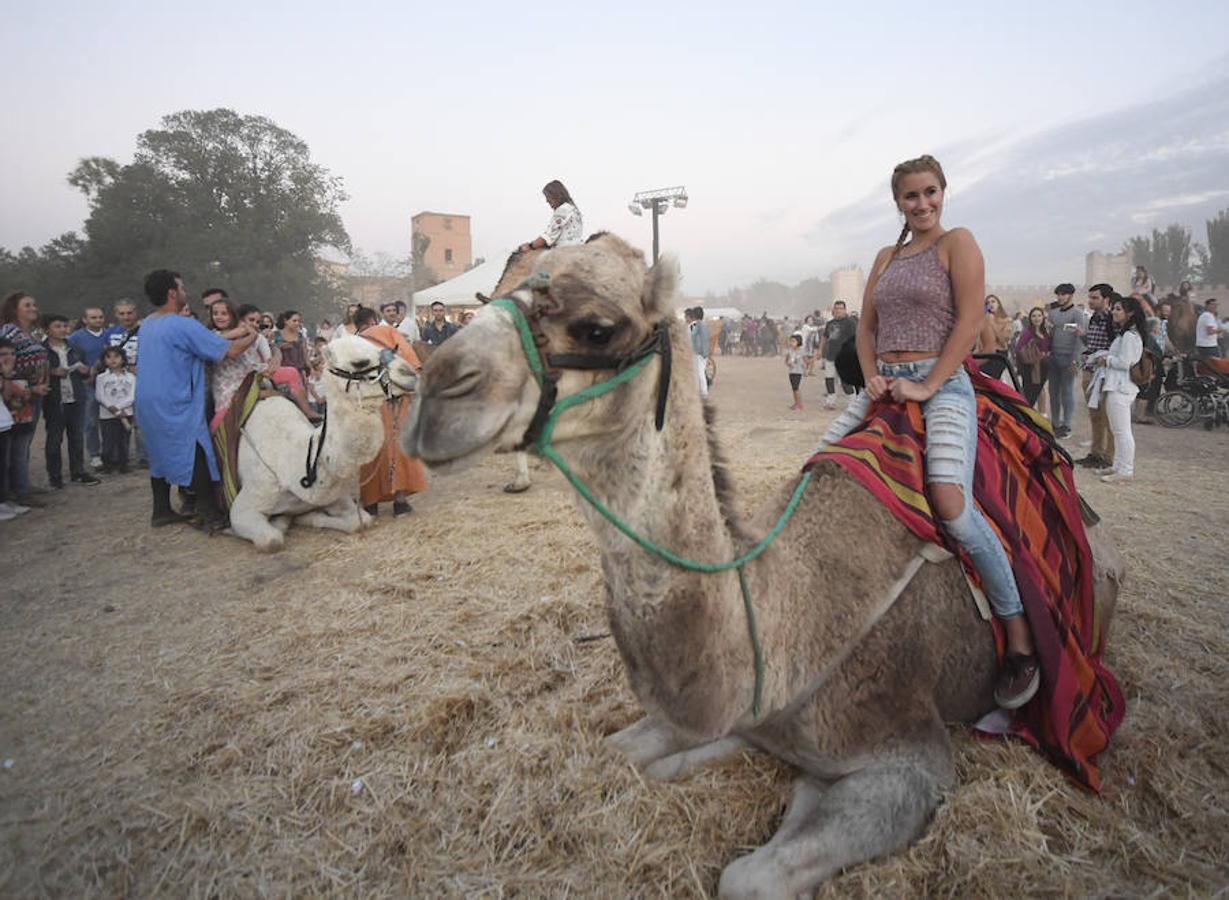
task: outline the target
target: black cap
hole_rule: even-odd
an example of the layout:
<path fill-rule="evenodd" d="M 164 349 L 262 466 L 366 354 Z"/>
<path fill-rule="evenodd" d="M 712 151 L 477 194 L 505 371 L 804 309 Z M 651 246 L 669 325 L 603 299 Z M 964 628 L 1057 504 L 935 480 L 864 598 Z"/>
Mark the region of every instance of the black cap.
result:
<path fill-rule="evenodd" d="M 1070 283 L 1060 283 L 1054 290 L 1054 295 L 1067 294 L 1075 294 L 1075 287 Z"/>

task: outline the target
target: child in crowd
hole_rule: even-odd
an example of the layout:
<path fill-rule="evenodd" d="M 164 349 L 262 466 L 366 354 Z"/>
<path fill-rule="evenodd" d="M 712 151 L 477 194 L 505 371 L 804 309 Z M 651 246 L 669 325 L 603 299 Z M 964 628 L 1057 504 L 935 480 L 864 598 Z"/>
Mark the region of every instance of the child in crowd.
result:
<path fill-rule="evenodd" d="M 322 350 L 312 356 L 310 364 L 311 368 L 307 381 L 307 389 L 309 402 L 316 412 L 323 415 L 326 410 L 327 400 L 326 385 L 324 379 L 324 356 Z"/>
<path fill-rule="evenodd" d="M 127 371 L 127 361 L 123 349 L 117 346 L 105 348 L 100 359 L 103 370 L 97 377 L 95 384 L 95 392 L 99 407 L 99 422 L 101 427 L 103 472 L 128 473 L 129 437 L 131 432 L 136 379 L 134 375 Z"/>
<path fill-rule="evenodd" d="M 800 384 L 806 364 L 802 350 L 803 339 L 801 334 L 795 333 L 789 337 L 789 345 L 784 357 L 784 361 L 787 368 L 794 402 L 790 409 L 796 411 L 803 410 L 800 397 Z"/>

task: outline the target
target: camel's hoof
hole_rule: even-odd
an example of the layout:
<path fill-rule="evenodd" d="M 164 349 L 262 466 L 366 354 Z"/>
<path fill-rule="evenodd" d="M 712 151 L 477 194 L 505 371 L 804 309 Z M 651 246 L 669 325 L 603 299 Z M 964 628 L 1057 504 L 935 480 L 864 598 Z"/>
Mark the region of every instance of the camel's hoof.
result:
<path fill-rule="evenodd" d="M 274 553 L 283 549 L 285 541 L 284 536 L 278 534 L 276 538 L 272 537 L 262 540 L 254 541 L 254 546 L 260 551 L 264 553 Z"/>
<path fill-rule="evenodd" d="M 527 491 L 531 485 L 527 482 L 523 483 L 513 482 L 504 486 L 503 491 L 510 494 L 521 493 Z"/>

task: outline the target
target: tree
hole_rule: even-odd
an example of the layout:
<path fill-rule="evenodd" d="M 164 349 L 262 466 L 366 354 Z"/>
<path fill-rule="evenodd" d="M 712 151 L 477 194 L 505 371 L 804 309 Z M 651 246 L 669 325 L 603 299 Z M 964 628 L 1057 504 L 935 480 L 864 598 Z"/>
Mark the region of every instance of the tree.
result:
<path fill-rule="evenodd" d="M 1199 247 L 1200 263 L 1199 270 L 1200 280 L 1205 284 L 1211 286 L 1229 285 L 1229 209 L 1219 211 L 1216 217 L 1206 222 L 1206 230 L 1207 242 L 1206 247 Z"/>
<path fill-rule="evenodd" d="M 1190 229 L 1176 223 L 1168 226 L 1164 231 L 1153 229 L 1150 236 L 1137 236 L 1128 240 L 1123 249 L 1130 253 L 1135 265 L 1143 265 L 1159 287 L 1176 287 L 1181 281 L 1195 277 L 1196 271 L 1195 257 L 1198 246 L 1193 244 Z"/>
<path fill-rule="evenodd" d="M 311 160 L 306 143 L 263 116 L 243 116 L 229 109 L 179 112 L 162 118 L 161 127 L 139 134 L 133 162 L 125 165 L 104 157 L 83 158 L 67 179 L 89 199 L 90 211 L 84 227 L 85 240 L 67 235 L 28 255 L 0 254 L 0 272 L 5 284 L 38 292 L 45 308 L 75 310 L 85 303 L 101 304 L 139 293 L 145 273 L 160 266 L 180 271 L 193 292 L 211 286 L 223 287 L 235 297 L 275 310 L 294 307 L 310 316 L 334 305 L 339 298 L 315 255 L 327 245 L 348 251 L 350 243 L 337 208 L 346 198 L 339 180 Z M 32 272 L 36 281 L 23 283 L 18 279 Z"/>

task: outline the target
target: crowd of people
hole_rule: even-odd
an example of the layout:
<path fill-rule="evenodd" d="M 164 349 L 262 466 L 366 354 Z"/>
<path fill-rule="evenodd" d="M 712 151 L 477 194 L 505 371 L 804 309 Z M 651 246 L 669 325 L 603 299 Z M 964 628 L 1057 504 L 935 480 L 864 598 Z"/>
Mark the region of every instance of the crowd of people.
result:
<path fill-rule="evenodd" d="M 1096 470 L 1106 482 L 1129 480 L 1134 474 L 1134 425 L 1153 425 L 1152 412 L 1162 389 L 1167 367 L 1184 352 L 1174 342 L 1169 323 L 1176 307 L 1187 307 L 1196 316 L 1193 353 L 1194 358 L 1223 357 L 1229 340 L 1229 323 L 1219 318 L 1217 299 L 1209 298 L 1200 303 L 1193 285 L 1185 281 L 1177 293 L 1157 298 L 1154 283 L 1143 267 L 1137 267 L 1126 297 L 1104 282 L 1090 286 L 1084 303 L 1076 303 L 1074 285 L 1066 282 L 1055 287 L 1053 301 L 1009 317 L 996 296 L 986 297 L 986 315 L 977 348 L 1002 360 L 983 364 L 983 370 L 997 376 L 1008 360 L 1014 365 L 1025 400 L 1048 417 L 1059 439 L 1070 438 L 1077 409 L 1085 409 L 1091 433 L 1088 451 L 1076 464 Z"/>
<path fill-rule="evenodd" d="M 261 397 L 284 395 L 311 422 L 320 423 L 328 410 L 324 351 L 331 339 L 356 334 L 419 364 L 413 341 L 436 347 L 470 322 L 474 311 L 466 309 L 450 321 L 444 304 L 433 304 L 423 322 L 410 315 L 405 301 L 388 301 L 377 310 L 351 303 L 337 326 L 324 319 L 312 333 L 297 310 L 265 311 L 252 304 L 234 302 L 225 290 L 210 287 L 201 293 L 198 319 L 176 273 L 152 272 L 146 284 L 153 310 L 141 318 L 133 300 L 119 300 L 110 311 L 90 305 L 74 320 L 59 314 L 41 315 L 35 298 L 20 291 L 7 296 L 0 312 L 0 523 L 45 507 L 67 486 L 95 486 L 106 478 L 149 469 L 154 497 L 153 525 L 191 520 L 212 531 L 225 526 L 225 511 L 214 500 L 219 473 L 209 437 L 225 417 L 247 380 L 254 380 Z M 407 497 L 426 488 L 422 467 L 390 452 L 394 464 L 376 467 L 363 482 L 362 503 L 369 513 L 378 514 L 378 503 L 391 502 L 395 517 L 412 511 Z M 141 403 L 155 392 L 138 390 L 138 372 L 143 385 L 160 385 L 162 395 L 181 388 L 187 409 L 169 410 L 167 404 Z M 30 455 L 42 423 L 45 485 L 32 476 Z M 171 507 L 170 485 L 179 485 L 180 513 Z M 162 322 L 171 313 L 182 322 Z M 405 413 L 390 409 L 393 420 Z M 399 426 L 390 420 L 389 434 Z"/>

